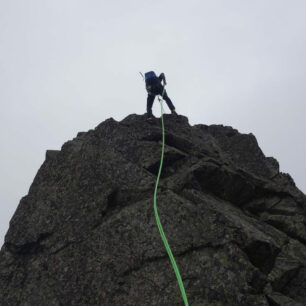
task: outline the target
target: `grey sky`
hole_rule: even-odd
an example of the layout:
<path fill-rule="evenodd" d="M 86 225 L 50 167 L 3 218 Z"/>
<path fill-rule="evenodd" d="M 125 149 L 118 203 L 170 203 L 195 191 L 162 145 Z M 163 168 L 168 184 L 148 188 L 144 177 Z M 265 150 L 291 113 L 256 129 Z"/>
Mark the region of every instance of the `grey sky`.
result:
<path fill-rule="evenodd" d="M 179 113 L 188 116 L 190 123 L 217 124 L 231 125 L 243 133 L 253 133 L 266 156 L 274 156 L 280 163 L 281 171 L 290 173 L 300 189 L 306 193 L 306 165 L 303 159 L 306 155 L 305 133 L 306 85 L 306 1 L 258 0 L 222 0 L 156 1 L 50 0 L 0 0 L 0 186 L 0 245 L 8 228 L 8 223 L 22 196 L 26 195 L 36 173 L 43 161 L 46 149 L 59 149 L 64 142 L 75 137 L 78 131 L 87 131 L 111 116 L 119 121 L 131 113 L 145 113 L 146 95 L 139 71 L 154 70 L 158 73 L 165 72 L 168 83 L 167 90 Z M 160 109 L 156 100 L 153 109 L 154 114 L 159 116 Z"/>

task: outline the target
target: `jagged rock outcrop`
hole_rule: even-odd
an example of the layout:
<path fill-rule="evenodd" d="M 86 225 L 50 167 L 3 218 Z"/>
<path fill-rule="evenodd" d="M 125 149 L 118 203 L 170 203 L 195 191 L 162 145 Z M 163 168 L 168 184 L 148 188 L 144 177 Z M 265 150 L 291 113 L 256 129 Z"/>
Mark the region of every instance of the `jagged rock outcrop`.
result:
<path fill-rule="evenodd" d="M 177 281 L 157 228 L 153 208 L 153 192 L 161 154 L 161 130 L 160 119 L 155 119 L 151 125 L 147 123 L 144 116 L 131 115 L 119 122 L 110 118 L 92 130 L 78 134 L 76 138 L 64 144 L 60 151 L 47 151 L 46 159 L 37 174 L 27 196 L 22 199 L 11 221 L 0 255 L 0 305 L 183 305 Z M 219 125 L 189 125 L 186 117 L 165 115 L 166 144 L 164 166 L 158 194 L 158 210 L 164 229 L 180 270 L 190 305 L 306 305 L 306 196 L 297 189 L 290 175 L 280 173 L 277 161 L 273 158 L 264 156 L 252 134 L 241 134 L 233 128 Z"/>

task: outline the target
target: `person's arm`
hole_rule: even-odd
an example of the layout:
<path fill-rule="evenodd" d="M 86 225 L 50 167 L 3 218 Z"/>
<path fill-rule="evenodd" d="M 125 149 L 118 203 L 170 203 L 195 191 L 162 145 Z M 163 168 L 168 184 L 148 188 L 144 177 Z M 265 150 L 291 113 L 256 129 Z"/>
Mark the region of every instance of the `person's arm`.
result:
<path fill-rule="evenodd" d="M 167 84 L 166 81 L 165 74 L 163 73 L 161 73 L 159 77 L 159 79 L 162 83 L 163 80 L 165 86 Z"/>

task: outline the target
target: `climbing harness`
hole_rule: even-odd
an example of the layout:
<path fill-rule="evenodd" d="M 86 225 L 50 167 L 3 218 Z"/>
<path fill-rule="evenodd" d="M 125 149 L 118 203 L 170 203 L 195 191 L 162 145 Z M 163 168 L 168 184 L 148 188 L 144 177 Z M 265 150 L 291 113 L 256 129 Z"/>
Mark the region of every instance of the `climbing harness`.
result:
<path fill-rule="evenodd" d="M 163 115 L 163 108 L 162 99 L 164 94 L 165 88 L 165 83 L 163 86 L 162 96 L 161 100 L 158 96 L 158 99 L 161 105 L 161 110 L 162 132 L 162 150 L 159 170 L 155 186 L 154 195 L 154 208 L 155 216 L 158 228 L 162 239 L 166 249 L 171 262 L 176 275 L 179 286 L 184 302 L 185 306 L 189 306 L 188 301 L 183 284 L 180 273 L 173 255 L 162 227 L 158 214 L 157 209 L 156 199 L 158 186 L 161 173 L 162 169 L 164 156 L 165 138 L 164 124 Z"/>

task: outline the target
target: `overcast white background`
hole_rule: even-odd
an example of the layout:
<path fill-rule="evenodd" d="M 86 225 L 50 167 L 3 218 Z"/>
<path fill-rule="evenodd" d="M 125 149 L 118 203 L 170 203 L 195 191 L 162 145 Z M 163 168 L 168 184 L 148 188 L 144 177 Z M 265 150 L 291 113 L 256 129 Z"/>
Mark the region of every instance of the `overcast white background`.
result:
<path fill-rule="evenodd" d="M 167 91 L 179 113 L 188 116 L 190 124 L 220 124 L 233 126 L 242 133 L 253 133 L 265 155 L 274 157 L 279 161 L 281 171 L 290 173 L 299 188 L 306 193 L 306 167 L 304 159 L 306 155 L 305 133 L 306 85 L 306 1 L 290 0 L 222 0 L 156 1 L 39 0 L 0 0 L 0 204 L 0 246 L 8 228 L 10 220 L 22 196 L 26 195 L 37 171 L 44 160 L 46 149 L 60 149 L 63 143 L 75 137 L 78 132 L 90 130 L 109 117 L 119 120 L 132 113 L 144 114 L 146 105 L 146 93 L 139 71 L 153 70 L 165 73 L 168 81 Z M 153 108 L 154 114 L 158 117 L 160 110 L 157 100 Z"/>

